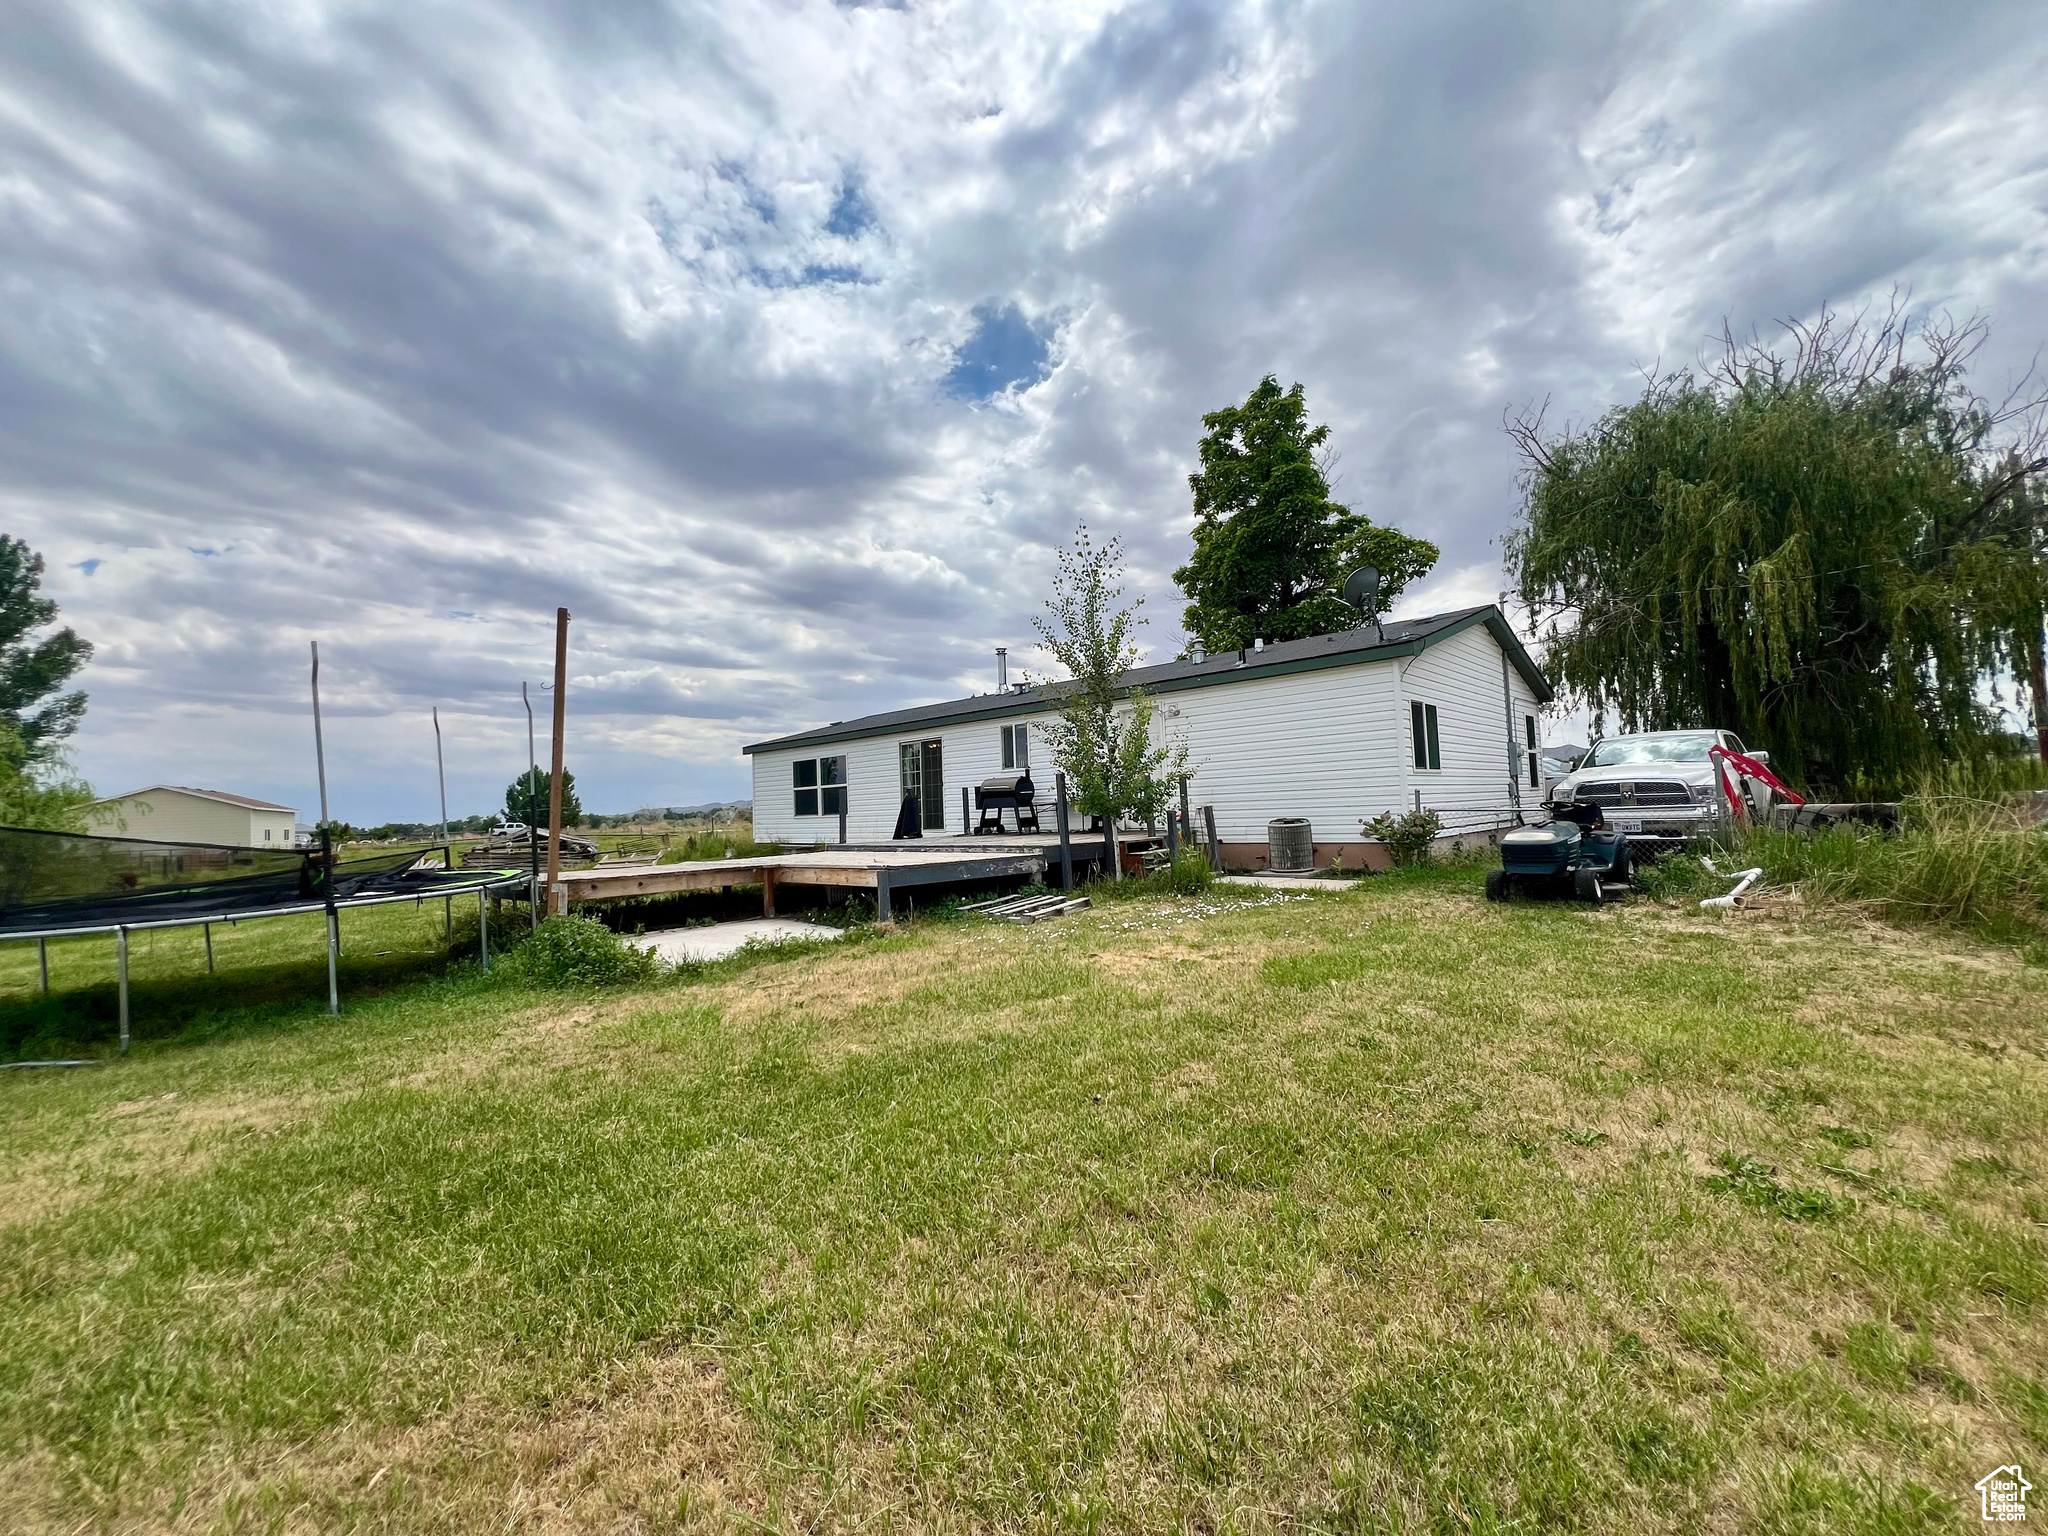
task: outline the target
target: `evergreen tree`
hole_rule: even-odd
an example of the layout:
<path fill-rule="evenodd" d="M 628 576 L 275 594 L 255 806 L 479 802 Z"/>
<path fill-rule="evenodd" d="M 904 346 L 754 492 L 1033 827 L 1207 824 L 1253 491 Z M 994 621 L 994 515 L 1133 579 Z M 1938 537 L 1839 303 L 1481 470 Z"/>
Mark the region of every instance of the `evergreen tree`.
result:
<path fill-rule="evenodd" d="M 550 770 L 536 768 L 527 773 L 523 773 L 508 785 L 505 794 L 505 819 L 544 830 L 549 826 L 552 779 Z M 584 816 L 577 792 L 573 772 L 564 767 L 562 823 L 565 827 L 579 826 Z"/>
<path fill-rule="evenodd" d="M 1327 425 L 1309 426 L 1302 385 L 1283 391 L 1269 374 L 1242 404 L 1204 415 L 1200 471 L 1190 476 L 1196 519 L 1193 557 L 1173 577 L 1188 599 L 1183 627 L 1212 652 L 1241 648 L 1256 638 L 1291 639 L 1355 628 L 1363 618 L 1338 595 L 1345 574 L 1367 564 L 1382 571 L 1382 603 L 1434 566 L 1439 554 L 1434 545 L 1376 525 L 1333 500 L 1320 458 L 1330 433 Z"/>

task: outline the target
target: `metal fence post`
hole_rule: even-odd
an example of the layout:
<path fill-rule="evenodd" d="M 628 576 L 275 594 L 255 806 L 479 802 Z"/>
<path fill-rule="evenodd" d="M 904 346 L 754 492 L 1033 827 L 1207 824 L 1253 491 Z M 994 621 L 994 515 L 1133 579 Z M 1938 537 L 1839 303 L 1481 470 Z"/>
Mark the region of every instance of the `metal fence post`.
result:
<path fill-rule="evenodd" d="M 327 922 L 329 998 L 329 1015 L 338 1015 L 338 950 L 339 946 L 338 913 L 330 901 L 326 914 Z"/>

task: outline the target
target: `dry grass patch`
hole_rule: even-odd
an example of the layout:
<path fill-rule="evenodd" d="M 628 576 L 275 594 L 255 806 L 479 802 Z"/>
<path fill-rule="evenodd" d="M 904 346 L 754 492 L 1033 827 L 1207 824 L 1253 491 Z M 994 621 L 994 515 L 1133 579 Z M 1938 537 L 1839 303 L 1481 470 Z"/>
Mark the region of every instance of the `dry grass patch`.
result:
<path fill-rule="evenodd" d="M 195 1529 L 968 1529 L 1910 1531 L 1946 1524 L 1986 1466 L 2048 1451 L 2048 1396 L 2027 1364 L 2048 1357 L 2038 1125 L 2048 1118 L 2048 977 L 2003 960 L 1807 917 L 1755 932 L 1663 908 L 1488 907 L 1461 875 L 1375 880 L 1353 896 L 1267 902 L 1126 901 L 1041 929 L 926 923 L 837 950 L 711 969 L 690 984 L 547 1000 L 480 978 L 256 1040 L 145 1055 L 90 1084 L 13 1084 L 8 1170 L 36 1171 L 62 1124 L 90 1148 L 152 1119 L 105 1112 L 173 1092 L 209 1105 L 306 1075 L 304 1109 L 260 1142 L 205 1135 L 210 1159 L 7 1228 L 0 1263 L 0 1450 L 39 1518 Z"/>

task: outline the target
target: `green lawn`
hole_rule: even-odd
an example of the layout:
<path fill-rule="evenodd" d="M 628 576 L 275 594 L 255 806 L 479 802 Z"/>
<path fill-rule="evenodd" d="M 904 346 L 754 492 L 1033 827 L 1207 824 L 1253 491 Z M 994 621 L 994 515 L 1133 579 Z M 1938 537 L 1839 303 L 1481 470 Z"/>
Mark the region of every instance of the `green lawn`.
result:
<path fill-rule="evenodd" d="M 1808 917 L 1705 919 L 1687 905 L 1488 907 L 1464 872 L 1378 879 L 1356 894 L 1127 901 L 1031 930 L 937 922 L 620 994 L 542 994 L 438 959 L 438 913 L 396 914 L 382 972 L 364 924 L 348 1011 L 326 1018 L 318 937 L 249 934 L 273 992 L 239 1011 L 222 976 L 200 997 L 167 944 L 147 959 L 168 1037 L 91 1070 L 0 1075 L 0 1529 L 32 1531 L 1308 1530 L 1905 1532 L 1975 1526 L 1974 1480 L 2002 1462 L 2048 1465 L 2048 972 L 1962 940 Z M 0 1017 L 34 1015 L 32 948 L 2 954 Z"/>

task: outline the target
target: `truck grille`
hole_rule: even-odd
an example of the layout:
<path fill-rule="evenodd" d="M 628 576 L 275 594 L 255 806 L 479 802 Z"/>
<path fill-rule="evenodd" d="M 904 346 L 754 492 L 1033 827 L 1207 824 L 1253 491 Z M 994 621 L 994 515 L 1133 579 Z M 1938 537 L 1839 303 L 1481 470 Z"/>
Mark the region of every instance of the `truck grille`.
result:
<path fill-rule="evenodd" d="M 1577 798 L 1604 807 L 1659 807 L 1690 806 L 1694 801 L 1683 782 L 1658 780 L 1636 780 L 1632 781 L 1600 781 L 1581 784 L 1576 791 Z"/>

